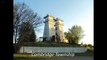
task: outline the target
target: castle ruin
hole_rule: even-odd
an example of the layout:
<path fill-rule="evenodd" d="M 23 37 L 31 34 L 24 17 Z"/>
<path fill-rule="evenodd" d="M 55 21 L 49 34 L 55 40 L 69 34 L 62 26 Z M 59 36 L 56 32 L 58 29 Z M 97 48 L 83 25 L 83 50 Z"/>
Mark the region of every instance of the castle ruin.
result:
<path fill-rule="evenodd" d="M 63 30 L 63 26 L 62 28 L 63 24 L 63 20 L 59 19 L 60 18 L 55 18 L 55 17 L 49 14 L 46 14 L 48 15 L 44 17 L 45 21 L 44 22 L 45 24 L 43 38 L 44 38 L 49 41 L 50 41 L 53 36 L 55 36 L 55 42 L 66 42 Z"/>

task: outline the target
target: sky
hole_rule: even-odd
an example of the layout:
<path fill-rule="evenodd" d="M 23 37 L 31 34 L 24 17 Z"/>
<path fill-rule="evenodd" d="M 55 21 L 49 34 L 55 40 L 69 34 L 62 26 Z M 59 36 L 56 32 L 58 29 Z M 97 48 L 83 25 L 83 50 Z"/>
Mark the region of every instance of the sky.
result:
<path fill-rule="evenodd" d="M 57 18 L 57 17 L 63 20 L 64 22 L 63 21 L 64 27 L 63 25 L 64 32 L 67 32 L 68 30 L 68 28 L 70 28 L 74 25 L 78 25 L 82 27 L 84 31 L 85 36 L 84 36 L 83 40 L 82 38 L 79 43 L 83 42 L 83 44 L 90 44 L 94 45 L 94 31 L 93 33 L 94 28 L 94 24 L 93 11 L 94 13 L 93 8 L 94 8 L 93 4 L 94 6 L 93 2 L 94 4 L 93 0 L 14 0 L 14 3 L 20 2 L 18 3 L 23 3 L 23 2 L 29 6 L 29 9 L 30 7 L 33 11 L 38 13 L 38 15 L 42 17 L 42 18 L 48 14 L 49 13 Z M 43 35 L 44 26 L 45 25 L 41 26 L 41 30 L 40 32 L 36 32 L 38 36 L 38 37 L 42 37 Z"/>

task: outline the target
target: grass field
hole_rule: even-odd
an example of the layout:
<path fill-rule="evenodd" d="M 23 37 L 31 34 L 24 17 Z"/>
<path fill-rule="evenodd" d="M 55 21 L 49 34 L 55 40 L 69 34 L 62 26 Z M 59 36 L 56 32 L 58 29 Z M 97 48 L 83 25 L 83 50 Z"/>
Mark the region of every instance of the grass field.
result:
<path fill-rule="evenodd" d="M 90 51 L 88 51 L 84 53 L 75 53 L 76 56 L 94 56 L 94 53 Z"/>
<path fill-rule="evenodd" d="M 30 54 L 13 54 L 14 59 L 21 58 L 51 58 L 48 56 L 33 56 Z M 56 56 L 51 56 L 54 57 L 58 57 Z"/>

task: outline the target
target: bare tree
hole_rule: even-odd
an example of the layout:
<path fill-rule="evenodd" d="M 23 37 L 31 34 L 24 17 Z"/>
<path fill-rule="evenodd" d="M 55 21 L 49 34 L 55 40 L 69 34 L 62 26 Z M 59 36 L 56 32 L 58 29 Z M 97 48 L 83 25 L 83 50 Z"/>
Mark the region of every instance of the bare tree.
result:
<path fill-rule="evenodd" d="M 14 27 L 13 31 L 14 29 L 13 34 L 15 37 L 15 45 L 17 40 L 17 39 L 20 27 L 23 22 L 28 22 L 34 26 L 32 27 L 38 29 L 38 26 L 39 28 L 42 24 L 43 20 L 42 18 L 38 16 L 38 14 L 33 12 L 33 10 L 32 10 L 24 3 L 18 3 L 14 4 L 14 10 L 13 8 L 14 13 L 13 22 L 13 29 Z"/>

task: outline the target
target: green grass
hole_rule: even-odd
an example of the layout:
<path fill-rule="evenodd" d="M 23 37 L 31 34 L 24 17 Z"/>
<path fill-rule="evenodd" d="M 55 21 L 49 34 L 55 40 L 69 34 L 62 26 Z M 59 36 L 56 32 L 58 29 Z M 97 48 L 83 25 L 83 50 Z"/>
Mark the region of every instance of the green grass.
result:
<path fill-rule="evenodd" d="M 14 59 L 19 58 L 51 58 L 48 56 L 33 56 L 30 54 L 13 54 Z M 75 53 L 75 56 L 93 56 L 95 54 L 91 51 L 88 51 L 84 53 Z M 59 57 L 57 56 L 51 56 L 54 57 Z"/>
<path fill-rule="evenodd" d="M 46 56 L 33 56 L 30 54 L 15 54 L 14 53 L 13 60 L 17 60 L 18 58 L 18 60 L 23 59 L 33 59 L 34 58 L 39 59 L 44 58 L 42 59 L 48 58 L 52 58 L 61 57 L 59 56 L 50 56 L 52 57 Z"/>
<path fill-rule="evenodd" d="M 13 56 L 13 60 L 20 59 L 26 59 L 37 58 L 37 59 L 40 58 L 44 58 L 42 59 L 47 58 L 51 58 L 62 57 L 60 56 L 50 56 L 52 57 L 46 56 L 33 56 L 30 54 L 14 54 Z M 75 53 L 75 56 L 93 56 L 93 53 L 89 51 L 88 51 L 84 53 Z"/>
<path fill-rule="evenodd" d="M 88 51 L 84 53 L 75 53 L 76 56 L 93 56 L 95 54 L 91 51 Z"/>
<path fill-rule="evenodd" d="M 51 58 L 48 56 L 33 56 L 30 54 L 13 54 L 14 59 L 21 58 Z"/>

